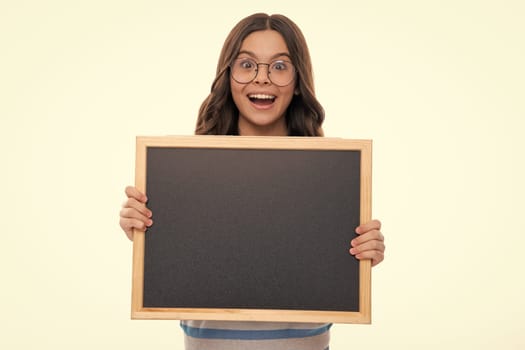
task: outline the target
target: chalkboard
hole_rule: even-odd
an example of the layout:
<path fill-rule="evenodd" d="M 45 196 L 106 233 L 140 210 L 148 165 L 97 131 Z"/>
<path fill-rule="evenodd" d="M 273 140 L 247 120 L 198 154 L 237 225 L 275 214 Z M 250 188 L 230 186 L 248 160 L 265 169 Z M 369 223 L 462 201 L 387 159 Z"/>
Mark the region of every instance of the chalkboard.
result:
<path fill-rule="evenodd" d="M 215 320 L 370 323 L 370 262 L 360 262 L 348 253 L 349 243 L 355 236 L 354 228 L 370 218 L 371 141 L 322 138 L 289 137 L 187 136 L 183 137 L 137 137 L 136 186 L 148 195 L 148 206 L 153 212 L 154 225 L 145 233 L 134 232 L 134 270 L 132 301 L 132 319 L 211 319 Z"/>

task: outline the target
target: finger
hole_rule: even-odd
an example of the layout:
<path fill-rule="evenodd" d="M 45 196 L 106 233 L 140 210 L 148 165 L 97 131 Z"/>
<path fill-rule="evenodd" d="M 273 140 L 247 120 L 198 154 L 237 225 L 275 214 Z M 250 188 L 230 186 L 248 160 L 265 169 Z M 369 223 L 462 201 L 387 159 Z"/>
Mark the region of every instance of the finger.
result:
<path fill-rule="evenodd" d="M 146 203 L 147 201 L 148 200 L 146 195 L 141 192 L 135 187 L 131 186 L 127 186 L 125 190 L 126 196 L 129 198 L 133 198 L 142 203 Z"/>
<path fill-rule="evenodd" d="M 369 241 L 375 241 L 373 240 L 384 242 L 384 237 L 380 230 L 372 230 L 364 233 L 355 238 L 351 241 L 351 245 L 354 247 Z"/>
<path fill-rule="evenodd" d="M 144 231 L 146 230 L 148 226 L 142 221 L 137 219 L 131 218 L 121 218 L 120 221 L 120 225 L 123 230 L 128 234 L 132 232 L 135 229 L 140 231 Z"/>
<path fill-rule="evenodd" d="M 132 242 L 133 240 L 133 231 L 135 230 L 139 231 L 144 232 L 148 229 L 145 223 L 140 220 L 135 219 L 131 218 L 121 218 L 120 221 L 120 225 L 122 229 L 123 229 L 127 236 Z"/>
<path fill-rule="evenodd" d="M 383 253 L 379 251 L 367 251 L 354 256 L 359 260 L 371 260 L 371 267 L 375 266 L 384 260 L 384 253 Z"/>
<path fill-rule="evenodd" d="M 144 215 L 140 212 L 133 208 L 122 208 L 120 212 L 120 217 L 123 219 L 132 219 L 141 221 L 144 225 L 148 227 L 152 225 L 153 223 L 152 219 L 149 217 Z"/>
<path fill-rule="evenodd" d="M 385 245 L 383 241 L 373 240 L 371 240 L 356 246 L 350 247 L 350 252 L 353 256 L 354 255 L 368 251 L 372 251 L 375 250 L 383 252 L 385 251 Z"/>
<path fill-rule="evenodd" d="M 362 224 L 356 228 L 356 233 L 361 234 L 365 233 L 372 230 L 381 230 L 381 222 L 378 220 L 372 220 L 368 222 L 363 224 Z"/>
<path fill-rule="evenodd" d="M 153 217 L 152 216 L 152 211 L 147 208 L 145 204 L 133 198 L 129 198 L 122 205 L 123 209 L 133 209 L 137 211 L 143 215 L 149 218 Z"/>

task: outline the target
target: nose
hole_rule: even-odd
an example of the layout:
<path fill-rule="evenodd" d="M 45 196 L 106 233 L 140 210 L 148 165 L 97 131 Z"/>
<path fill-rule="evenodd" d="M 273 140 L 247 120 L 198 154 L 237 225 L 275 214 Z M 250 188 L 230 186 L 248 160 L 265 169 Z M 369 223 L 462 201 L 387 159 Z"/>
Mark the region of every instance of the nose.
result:
<path fill-rule="evenodd" d="M 269 73 L 270 75 L 269 69 L 269 65 L 264 63 L 259 63 L 257 68 L 256 75 L 254 81 L 254 83 L 259 84 L 270 84 Z M 261 69 L 261 66 L 264 66 L 266 71 L 263 72 Z"/>

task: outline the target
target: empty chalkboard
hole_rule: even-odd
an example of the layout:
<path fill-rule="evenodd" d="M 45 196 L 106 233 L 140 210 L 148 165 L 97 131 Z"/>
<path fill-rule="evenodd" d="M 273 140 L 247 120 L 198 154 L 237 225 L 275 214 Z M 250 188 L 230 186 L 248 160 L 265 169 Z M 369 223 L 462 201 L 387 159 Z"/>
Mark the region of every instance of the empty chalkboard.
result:
<path fill-rule="evenodd" d="M 185 137 L 138 137 L 137 142 L 137 187 L 148 195 L 148 206 L 153 212 L 154 225 L 145 233 L 134 232 L 134 268 L 132 318 L 175 319 L 192 319 L 368 323 L 370 319 L 370 263 L 358 261 L 348 253 L 349 243 L 355 236 L 354 230 L 361 222 L 370 220 L 370 141 L 297 137 L 261 138 L 217 136 L 189 136 Z"/>

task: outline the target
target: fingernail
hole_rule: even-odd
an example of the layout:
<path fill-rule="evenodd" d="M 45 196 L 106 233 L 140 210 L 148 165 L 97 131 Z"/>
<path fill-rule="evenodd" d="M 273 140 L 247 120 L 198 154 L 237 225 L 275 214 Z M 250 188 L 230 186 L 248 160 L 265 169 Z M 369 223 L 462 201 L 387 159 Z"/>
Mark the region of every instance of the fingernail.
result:
<path fill-rule="evenodd" d="M 148 227 L 152 225 L 153 223 L 153 221 L 152 220 L 148 220 L 147 225 Z"/>

